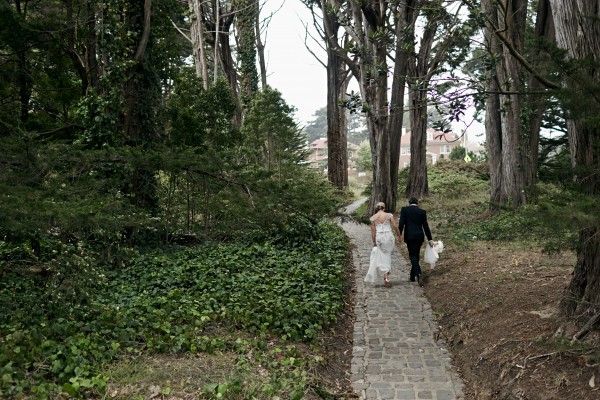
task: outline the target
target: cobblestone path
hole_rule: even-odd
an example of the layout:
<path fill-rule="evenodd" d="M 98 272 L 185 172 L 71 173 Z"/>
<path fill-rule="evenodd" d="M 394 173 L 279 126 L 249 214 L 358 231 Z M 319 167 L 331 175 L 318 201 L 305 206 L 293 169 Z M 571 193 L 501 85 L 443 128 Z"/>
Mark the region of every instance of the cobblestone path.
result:
<path fill-rule="evenodd" d="M 353 340 L 353 355 L 351 367 L 353 389 L 359 394 L 361 399 L 380 399 L 384 400 L 401 399 L 463 400 L 462 382 L 451 366 L 450 357 L 443 342 L 435 339 L 437 328 L 429 303 L 418 284 L 408 281 L 410 267 L 397 248 L 392 255 L 391 289 L 383 286 L 383 278 L 380 285 L 372 285 L 362 281 L 369 267 L 369 257 L 372 247 L 369 226 L 350 221 L 340 223 L 353 244 L 353 257 L 356 274 L 355 322 Z M 360 203 L 356 203 L 345 210 L 349 212 Z"/>

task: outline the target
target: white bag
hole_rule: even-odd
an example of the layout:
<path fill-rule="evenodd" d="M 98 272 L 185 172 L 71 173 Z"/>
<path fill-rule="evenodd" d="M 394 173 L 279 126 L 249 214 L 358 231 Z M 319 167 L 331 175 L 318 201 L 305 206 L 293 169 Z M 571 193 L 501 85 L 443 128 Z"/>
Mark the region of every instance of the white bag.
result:
<path fill-rule="evenodd" d="M 427 264 L 431 265 L 431 269 L 435 268 L 435 264 L 440 256 L 436 253 L 435 249 L 428 244 L 425 247 L 425 256 L 423 259 Z"/>
<path fill-rule="evenodd" d="M 436 249 L 436 245 L 435 243 L 433 248 L 427 242 L 425 249 L 424 258 L 424 262 L 430 264 L 431 269 L 434 269 L 435 267 L 436 262 L 438 261 L 439 257 L 438 251 Z"/>

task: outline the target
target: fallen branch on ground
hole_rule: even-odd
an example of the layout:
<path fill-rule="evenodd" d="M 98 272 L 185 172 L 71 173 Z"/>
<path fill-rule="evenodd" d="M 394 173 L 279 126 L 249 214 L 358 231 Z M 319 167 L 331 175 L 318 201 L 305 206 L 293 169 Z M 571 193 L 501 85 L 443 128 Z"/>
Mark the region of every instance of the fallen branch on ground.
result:
<path fill-rule="evenodd" d="M 600 312 L 596 314 L 583 326 L 583 328 L 579 331 L 572 337 L 571 344 L 572 344 L 580 339 L 585 336 L 600 319 Z"/>

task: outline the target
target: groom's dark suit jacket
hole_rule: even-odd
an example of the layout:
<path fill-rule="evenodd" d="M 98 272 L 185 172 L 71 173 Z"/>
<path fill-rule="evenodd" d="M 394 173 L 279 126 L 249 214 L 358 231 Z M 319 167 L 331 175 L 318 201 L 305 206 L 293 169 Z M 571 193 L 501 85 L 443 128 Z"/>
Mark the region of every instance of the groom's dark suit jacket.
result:
<path fill-rule="evenodd" d="M 399 223 L 399 229 L 403 236 L 405 242 L 409 240 L 420 240 L 422 243 L 426 234 L 428 240 L 432 240 L 431 232 L 427 220 L 426 211 L 415 205 L 410 205 L 401 208 Z"/>

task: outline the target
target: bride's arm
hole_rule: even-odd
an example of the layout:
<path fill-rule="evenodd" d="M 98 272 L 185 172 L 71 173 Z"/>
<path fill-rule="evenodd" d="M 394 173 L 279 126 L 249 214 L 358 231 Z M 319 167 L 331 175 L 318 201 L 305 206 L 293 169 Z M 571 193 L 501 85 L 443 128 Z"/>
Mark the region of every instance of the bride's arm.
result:
<path fill-rule="evenodd" d="M 395 219 L 392 214 L 392 216 L 390 222 L 395 230 L 399 241 L 402 241 L 402 235 L 398 227 L 398 225 L 395 220 Z"/>
<path fill-rule="evenodd" d="M 375 221 L 371 221 L 371 232 L 373 247 L 376 247 L 376 230 Z"/>

